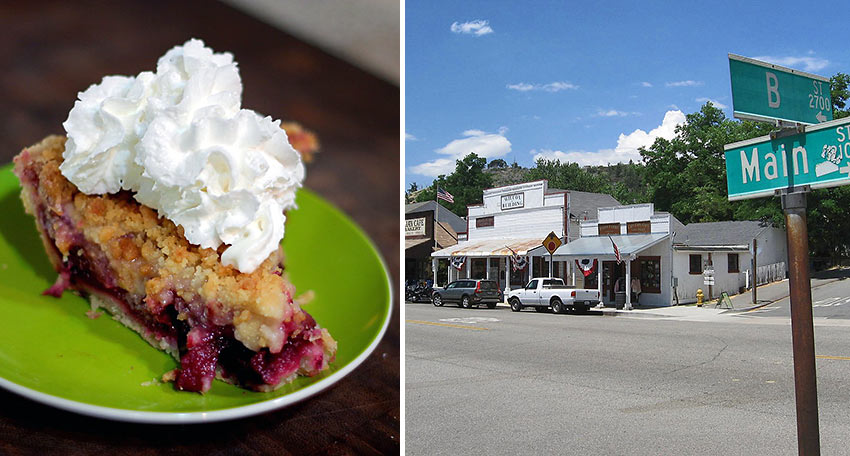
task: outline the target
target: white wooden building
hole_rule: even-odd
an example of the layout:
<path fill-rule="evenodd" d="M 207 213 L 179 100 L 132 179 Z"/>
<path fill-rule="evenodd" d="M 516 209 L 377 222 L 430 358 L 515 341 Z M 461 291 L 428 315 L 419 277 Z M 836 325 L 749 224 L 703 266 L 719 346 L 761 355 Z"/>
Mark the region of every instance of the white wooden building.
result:
<path fill-rule="evenodd" d="M 672 232 L 682 224 L 669 213 L 655 213 L 653 203 L 599 208 L 596 219 L 580 223 L 580 238 L 559 248 L 553 255 L 553 259 L 588 265 L 587 277 L 578 267 L 576 285 L 585 288 L 595 288 L 601 290 L 604 305 L 621 305 L 628 309 L 632 307 L 632 277 L 636 278 L 640 285 L 641 292 L 637 300 L 641 305 L 662 306 L 671 304 L 673 259 L 672 254 Z M 532 254 L 543 254 L 538 249 Z M 619 251 L 620 261 L 616 258 Z"/>
<path fill-rule="evenodd" d="M 784 279 L 786 275 L 787 247 L 785 231 L 760 221 L 726 221 L 722 222 L 698 223 L 689 224 L 675 234 L 673 241 L 674 267 L 678 284 L 677 295 L 680 303 L 696 302 L 696 289 L 702 289 L 706 299 L 718 297 L 723 292 L 733 295 L 752 287 L 754 281 L 761 284 Z M 753 267 L 753 251 L 757 252 L 755 273 Z M 713 280 L 707 280 L 708 276 L 713 276 Z M 705 282 L 714 282 L 710 286 Z"/>
<path fill-rule="evenodd" d="M 458 244 L 432 253 L 433 271 L 437 271 L 438 259 L 465 259 L 460 271 L 449 265 L 448 282 L 462 278 L 485 278 L 497 281 L 504 290 L 525 285 L 532 275 L 549 275 L 550 265 L 542 255 L 530 256 L 528 252 L 542 245 L 542 241 L 551 231 L 564 242 L 577 238 L 578 222 L 599 207 L 619 204 L 612 196 L 603 194 L 550 189 L 546 180 L 537 181 L 488 189 L 483 191 L 483 204 L 468 207 L 467 226 L 466 233 L 458 233 Z M 566 261 L 559 261 L 552 265 L 553 275 L 560 277 L 572 277 L 572 268 Z M 524 269 L 513 271 L 511 257 L 515 254 L 526 259 L 528 264 Z"/>
<path fill-rule="evenodd" d="M 601 289 L 605 305 L 623 306 L 628 309 L 633 305 L 661 306 L 696 302 L 697 290 L 702 289 L 705 299 L 716 299 L 724 292 L 733 295 L 751 287 L 755 279 L 760 284 L 785 278 L 785 263 L 787 255 L 784 231 L 758 221 L 727 221 L 684 225 L 669 213 L 655 212 L 652 203 L 598 209 L 597 218 L 581 223 L 580 239 L 561 247 L 554 253 L 554 259 L 576 261 L 595 266 L 587 277 L 580 273 L 576 284 L 580 287 Z M 633 303 L 632 283 L 641 288 Z M 754 246 L 756 253 L 756 273 L 752 266 Z M 615 244 L 622 262 L 616 262 Z M 529 253 L 536 256 L 542 253 L 539 248 Z"/>

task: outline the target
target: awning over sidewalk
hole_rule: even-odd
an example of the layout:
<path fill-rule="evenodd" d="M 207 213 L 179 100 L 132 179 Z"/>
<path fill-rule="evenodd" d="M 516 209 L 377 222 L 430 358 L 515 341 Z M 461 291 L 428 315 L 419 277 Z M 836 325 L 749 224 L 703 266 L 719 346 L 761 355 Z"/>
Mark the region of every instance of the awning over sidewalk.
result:
<path fill-rule="evenodd" d="M 496 239 L 477 241 L 471 241 L 461 242 L 455 245 L 435 252 L 430 256 L 444 258 L 455 256 L 484 257 L 503 257 L 514 254 L 511 249 L 519 255 L 526 255 L 528 251 L 542 245 L 542 238 L 534 237 L 536 238 L 522 238 Z"/>
<path fill-rule="evenodd" d="M 615 258 L 612 240 L 616 244 L 622 258 L 634 255 L 655 245 L 669 237 L 667 233 L 657 233 L 653 234 L 645 234 L 602 236 L 584 237 L 563 245 L 556 250 L 553 255 L 553 260 L 567 260 L 585 258 Z M 535 255 L 548 254 L 541 245 L 541 250 L 534 249 L 530 254 Z"/>
<path fill-rule="evenodd" d="M 405 249 L 408 249 L 427 242 L 434 242 L 430 239 L 426 238 L 424 239 L 405 239 Z"/>

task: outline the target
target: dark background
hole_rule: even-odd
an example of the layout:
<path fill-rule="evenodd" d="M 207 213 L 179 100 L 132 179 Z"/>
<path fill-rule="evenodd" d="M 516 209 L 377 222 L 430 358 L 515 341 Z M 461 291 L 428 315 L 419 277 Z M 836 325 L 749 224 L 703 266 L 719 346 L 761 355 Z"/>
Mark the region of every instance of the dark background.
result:
<path fill-rule="evenodd" d="M 62 125 L 78 93 L 108 74 L 134 75 L 143 70 L 154 70 L 156 61 L 166 50 L 196 36 L 217 52 L 230 51 L 238 62 L 244 86 L 243 106 L 278 119 L 295 120 L 317 133 L 323 146 L 315 162 L 309 166 L 305 186 L 324 197 L 354 219 L 374 240 L 390 268 L 393 284 L 398 283 L 399 259 L 400 130 L 399 125 L 399 87 L 383 81 L 228 6 L 214 1 L 124 1 L 100 2 L 5 2 L 0 9 L 0 166 L 8 163 L 20 150 L 50 134 L 64 134 Z M 67 413 L 0 390 L 0 454 L 67 453 L 104 454 L 132 452 L 142 454 L 291 454 L 394 453 L 399 451 L 399 309 L 396 304 L 386 336 L 367 361 L 333 387 L 301 403 L 274 412 L 230 422 L 194 425 L 144 425 L 113 422 Z"/>

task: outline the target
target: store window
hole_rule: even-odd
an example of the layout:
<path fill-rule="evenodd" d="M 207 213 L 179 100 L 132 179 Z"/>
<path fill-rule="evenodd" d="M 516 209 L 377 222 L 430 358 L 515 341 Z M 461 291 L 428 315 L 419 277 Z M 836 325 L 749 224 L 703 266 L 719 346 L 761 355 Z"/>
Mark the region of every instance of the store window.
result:
<path fill-rule="evenodd" d="M 661 279 L 660 256 L 647 256 L 638 258 L 640 284 L 642 293 L 661 293 Z"/>
<path fill-rule="evenodd" d="M 472 260 L 472 273 L 471 278 L 481 279 L 486 278 L 486 262 L 487 262 L 486 258 L 476 258 Z"/>
<path fill-rule="evenodd" d="M 689 274 L 702 274 L 703 271 L 702 266 L 702 256 L 699 254 L 690 254 L 689 257 Z"/>
<path fill-rule="evenodd" d="M 728 259 L 728 273 L 739 273 L 739 257 L 737 253 L 729 253 L 727 257 Z"/>

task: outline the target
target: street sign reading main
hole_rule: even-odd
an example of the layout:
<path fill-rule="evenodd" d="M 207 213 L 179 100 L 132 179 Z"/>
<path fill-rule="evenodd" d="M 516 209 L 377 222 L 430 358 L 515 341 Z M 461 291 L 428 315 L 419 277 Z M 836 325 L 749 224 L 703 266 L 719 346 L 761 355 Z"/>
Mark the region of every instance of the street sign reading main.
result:
<path fill-rule="evenodd" d="M 778 120 L 808 124 L 817 124 L 833 119 L 829 79 L 815 75 L 728 53 L 732 88 L 733 113 L 734 117 L 741 119 L 773 122 Z"/>
<path fill-rule="evenodd" d="M 850 184 L 850 117 L 818 125 L 806 127 L 804 132 L 776 139 L 766 136 L 725 145 L 725 155 L 727 178 L 728 200 L 747 199 L 773 195 L 776 189 L 790 189 L 806 185 L 816 188 L 831 187 Z"/>

